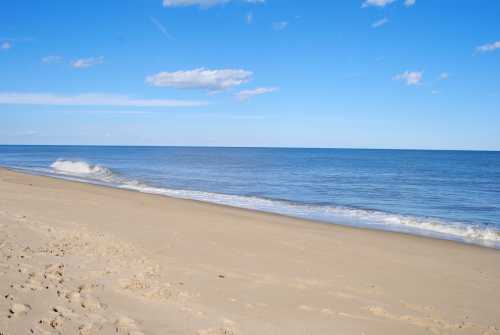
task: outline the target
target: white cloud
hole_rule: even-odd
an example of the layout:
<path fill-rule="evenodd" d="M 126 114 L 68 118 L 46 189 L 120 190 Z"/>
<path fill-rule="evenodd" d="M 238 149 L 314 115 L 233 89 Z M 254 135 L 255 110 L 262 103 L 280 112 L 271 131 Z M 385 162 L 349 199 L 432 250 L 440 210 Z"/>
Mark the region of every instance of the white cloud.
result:
<path fill-rule="evenodd" d="M 414 5 L 415 5 L 416 1 L 417 0 L 405 0 L 404 5 L 408 7 L 410 7 Z"/>
<path fill-rule="evenodd" d="M 18 131 L 12 132 L 2 133 L 2 135 L 5 135 L 11 137 L 26 137 L 37 136 L 41 136 L 41 133 L 37 131 L 33 130 L 20 130 L 22 131 Z"/>
<path fill-rule="evenodd" d="M 162 72 L 146 77 L 146 82 L 152 86 L 165 87 L 171 87 L 181 89 L 196 89 L 207 90 L 213 92 L 221 91 L 240 85 L 249 81 L 253 75 L 252 72 L 240 69 L 226 69 L 212 70 L 201 68 L 187 71 L 166 72 Z"/>
<path fill-rule="evenodd" d="M 363 8 L 368 7 L 374 6 L 375 7 L 384 7 L 389 4 L 390 4 L 396 0 L 366 0 L 362 5 Z"/>
<path fill-rule="evenodd" d="M 384 18 L 382 19 L 377 21 L 372 24 L 372 28 L 378 28 L 388 23 L 390 21 L 386 18 Z"/>
<path fill-rule="evenodd" d="M 163 0 L 163 7 L 177 7 L 198 6 L 204 8 L 208 8 L 214 6 L 224 4 L 229 2 L 233 0 Z M 265 3 L 265 0 L 245 0 L 244 2 L 255 4 L 261 4 Z"/>
<path fill-rule="evenodd" d="M 81 59 L 78 59 L 72 62 L 71 64 L 74 68 L 81 69 L 87 68 L 104 63 L 104 57 L 100 56 L 101 57 L 93 57 Z"/>
<path fill-rule="evenodd" d="M 277 30 L 281 30 L 285 29 L 288 25 L 288 22 L 286 21 L 281 21 L 277 22 L 274 22 L 273 25 L 273 29 Z"/>
<path fill-rule="evenodd" d="M 481 53 L 485 52 L 489 52 L 494 51 L 498 49 L 500 49 L 500 41 L 497 41 L 490 44 L 487 44 L 479 46 L 476 49 L 477 52 L 481 52 Z"/>
<path fill-rule="evenodd" d="M 394 80 L 402 80 L 406 82 L 406 85 L 420 85 L 423 76 L 423 72 L 415 71 L 404 71 L 406 72 L 394 76 Z"/>
<path fill-rule="evenodd" d="M 5 41 L 0 44 L 0 49 L 2 50 L 6 50 L 11 49 L 12 45 L 10 42 L 6 41 Z"/>
<path fill-rule="evenodd" d="M 159 31 L 168 39 L 172 40 L 173 38 L 166 29 L 163 24 L 153 17 L 150 17 L 151 22 L 152 22 Z"/>
<path fill-rule="evenodd" d="M 163 0 L 163 6 L 168 7 L 178 7 L 193 6 L 193 5 L 202 7 L 207 8 L 212 6 L 221 4 L 229 2 L 231 0 Z"/>
<path fill-rule="evenodd" d="M 135 99 L 126 95 L 104 94 L 97 94 L 93 93 L 73 95 L 60 95 L 49 93 L 30 93 L 8 92 L 0 92 L 0 104 L 27 105 L 42 105 L 65 106 L 93 106 L 148 107 L 193 107 L 207 105 L 207 102 L 182 100 L 156 99 Z"/>
<path fill-rule="evenodd" d="M 139 110 L 115 110 L 93 109 L 88 109 L 90 110 L 77 109 L 73 110 L 69 109 L 71 110 L 66 110 L 62 111 L 58 110 L 52 110 L 49 112 L 53 112 L 74 113 L 76 112 L 81 113 L 96 114 L 127 115 L 148 115 L 152 113 L 152 111 L 151 110 L 147 111 Z"/>
<path fill-rule="evenodd" d="M 16 134 L 19 136 L 35 136 L 40 135 L 40 132 L 33 130 L 26 130 L 28 131 L 23 131 Z"/>
<path fill-rule="evenodd" d="M 439 77 L 440 80 L 445 80 L 449 79 L 449 74 L 446 72 L 444 72 L 440 74 Z"/>
<path fill-rule="evenodd" d="M 62 57 L 60 56 L 56 56 L 52 55 L 50 56 L 42 57 L 41 62 L 45 64 L 49 64 L 60 63 L 62 61 Z"/>
<path fill-rule="evenodd" d="M 243 90 L 234 95 L 238 100 L 243 101 L 247 100 L 255 96 L 256 96 L 277 91 L 279 89 L 276 87 L 272 87 L 268 88 L 263 87 L 250 90 Z"/>

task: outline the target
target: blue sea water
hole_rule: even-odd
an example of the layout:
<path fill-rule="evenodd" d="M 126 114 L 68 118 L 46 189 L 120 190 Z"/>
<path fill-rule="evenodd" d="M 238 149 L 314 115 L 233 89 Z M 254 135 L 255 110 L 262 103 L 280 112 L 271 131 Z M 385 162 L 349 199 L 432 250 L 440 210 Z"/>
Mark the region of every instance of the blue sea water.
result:
<path fill-rule="evenodd" d="M 496 247 L 500 247 L 500 152 L 400 150 L 248 148 L 153 147 L 69 146 L 0 146 L 0 165 L 32 173 L 77 180 L 144 192 L 211 202 L 345 225 L 402 232 Z"/>

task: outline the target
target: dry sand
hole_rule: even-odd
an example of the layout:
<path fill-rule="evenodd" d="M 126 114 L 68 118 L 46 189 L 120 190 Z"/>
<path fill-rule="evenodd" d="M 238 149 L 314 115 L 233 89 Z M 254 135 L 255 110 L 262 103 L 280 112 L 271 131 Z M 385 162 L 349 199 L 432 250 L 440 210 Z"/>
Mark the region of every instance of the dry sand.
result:
<path fill-rule="evenodd" d="M 316 223 L 274 215 L 192 201 L 175 199 L 23 174 L 0 169 L 0 334 L 359 334 L 500 334 L 500 250 L 392 233 L 380 232 Z"/>

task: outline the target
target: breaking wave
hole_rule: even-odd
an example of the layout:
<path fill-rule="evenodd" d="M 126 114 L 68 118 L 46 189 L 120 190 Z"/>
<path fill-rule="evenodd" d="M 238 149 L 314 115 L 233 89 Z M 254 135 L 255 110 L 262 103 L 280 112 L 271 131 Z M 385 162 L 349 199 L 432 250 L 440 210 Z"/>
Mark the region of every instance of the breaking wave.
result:
<path fill-rule="evenodd" d="M 111 170 L 105 167 L 98 165 L 92 165 L 88 163 L 83 161 L 61 160 L 57 160 L 49 166 L 54 170 L 54 172 L 63 174 L 72 175 L 80 177 L 85 177 L 109 182 L 113 181 L 113 174 Z"/>

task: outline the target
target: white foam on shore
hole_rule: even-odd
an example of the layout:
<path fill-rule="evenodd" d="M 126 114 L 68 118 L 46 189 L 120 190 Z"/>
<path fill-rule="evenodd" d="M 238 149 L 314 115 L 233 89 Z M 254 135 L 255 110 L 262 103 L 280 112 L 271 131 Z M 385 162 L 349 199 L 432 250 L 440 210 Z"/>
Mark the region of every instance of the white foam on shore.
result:
<path fill-rule="evenodd" d="M 58 160 L 51 165 L 55 175 L 63 175 L 69 177 L 76 177 L 77 180 L 97 183 L 140 192 L 201 201 L 280 214 L 301 218 L 316 220 L 331 223 L 367 228 L 400 232 L 459 241 L 493 247 L 500 248 L 500 229 L 483 225 L 460 222 L 454 222 L 428 217 L 419 217 L 390 213 L 381 211 L 351 208 L 332 205 L 309 205 L 249 196 L 231 195 L 191 190 L 179 190 L 150 186 L 135 180 L 129 180 L 115 174 L 108 168 L 98 165 L 92 165 L 83 161 Z"/>

